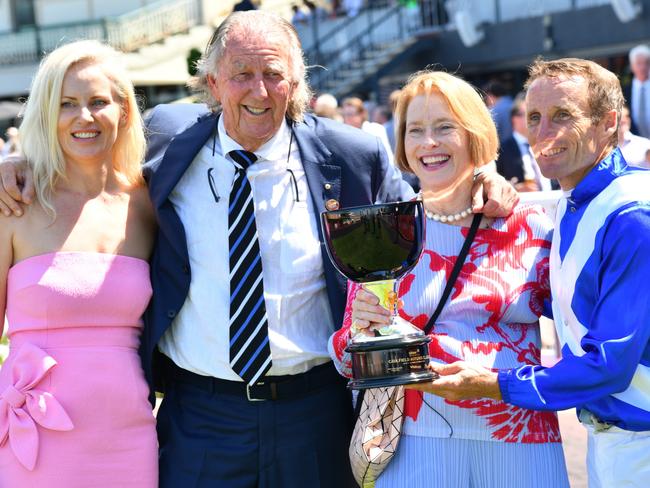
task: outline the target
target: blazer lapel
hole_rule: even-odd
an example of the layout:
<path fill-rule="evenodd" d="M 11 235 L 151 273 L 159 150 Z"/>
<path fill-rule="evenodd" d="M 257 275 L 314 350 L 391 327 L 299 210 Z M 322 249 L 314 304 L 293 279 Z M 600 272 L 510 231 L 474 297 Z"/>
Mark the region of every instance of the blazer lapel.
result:
<path fill-rule="evenodd" d="M 340 201 L 341 189 L 341 167 L 333 159 L 332 154 L 316 135 L 313 129 L 307 122 L 294 124 L 293 128 L 310 192 L 315 209 L 319 214 L 327 209 L 325 203 L 329 200 Z M 318 229 L 321 242 L 323 238 L 321 229 L 319 224 Z"/>
<path fill-rule="evenodd" d="M 216 114 L 208 114 L 198 119 L 196 123 L 174 137 L 167 148 L 160 165 L 150 183 L 150 192 L 154 206 L 160 208 L 164 205 L 173 189 L 189 166 L 216 128 Z"/>

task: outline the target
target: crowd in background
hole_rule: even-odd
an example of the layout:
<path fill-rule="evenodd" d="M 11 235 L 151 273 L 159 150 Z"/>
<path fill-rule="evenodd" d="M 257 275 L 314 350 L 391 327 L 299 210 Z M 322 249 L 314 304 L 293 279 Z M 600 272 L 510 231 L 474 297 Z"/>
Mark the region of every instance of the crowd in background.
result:
<path fill-rule="evenodd" d="M 558 183 L 543 176 L 528 143 L 526 116 L 525 93 L 521 91 L 512 96 L 512 88 L 495 79 L 480 87 L 497 128 L 500 145 L 499 157 L 496 161 L 497 171 L 515 186 L 519 192 L 542 191 L 559 189 Z M 634 166 L 650 168 L 650 89 L 650 46 L 640 45 L 633 48 L 629 53 L 630 70 L 633 76 L 631 83 L 623 87 L 626 101 L 619 127 L 619 146 L 627 162 Z M 391 161 L 395 150 L 394 119 L 395 105 L 400 93 L 399 89 L 391 92 L 385 104 L 362 99 L 358 97 L 349 97 L 339 100 L 331 93 L 323 93 L 315 96 L 310 104 L 314 113 L 361 129 L 379 138 L 384 145 Z M 417 181 L 409 182 L 417 188 Z"/>

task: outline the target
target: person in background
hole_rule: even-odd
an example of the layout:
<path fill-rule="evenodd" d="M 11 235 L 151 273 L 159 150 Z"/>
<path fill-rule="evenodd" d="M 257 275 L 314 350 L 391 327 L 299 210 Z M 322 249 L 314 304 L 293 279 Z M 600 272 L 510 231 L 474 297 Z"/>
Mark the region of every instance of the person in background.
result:
<path fill-rule="evenodd" d="M 329 15 L 326 9 L 312 1 L 308 0 L 303 1 L 304 6 L 308 8 L 308 19 L 314 22 L 319 22 L 325 20 Z"/>
<path fill-rule="evenodd" d="M 148 400 L 148 389 L 138 355 L 143 313 L 152 295 L 148 261 L 154 244 L 155 218 L 141 172 L 145 138 L 134 90 L 118 54 L 112 48 L 95 41 L 81 41 L 59 47 L 43 59 L 33 81 L 20 130 L 24 153 L 34 174 L 37 198 L 22 217 L 4 218 L 0 232 L 0 327 L 7 316 L 10 352 L 0 371 L 0 486 L 4 487 L 99 488 L 119 487 L 150 488 L 158 487 L 157 448 L 154 418 Z"/>
<path fill-rule="evenodd" d="M 503 142 L 499 156 L 496 162 L 497 171 L 515 186 L 519 192 L 539 191 L 547 191 L 552 189 L 551 181 L 542 174 L 530 148 L 527 138 L 526 109 L 524 94 L 520 94 L 515 98 L 511 111 L 511 122 L 513 130 L 512 135 Z"/>
<path fill-rule="evenodd" d="M 632 133 L 643 137 L 650 138 L 650 47 L 644 44 L 631 48 L 629 55 L 630 69 L 633 75 L 632 81 L 624 89 L 623 94 L 627 103 L 630 108 L 630 115 L 631 119 L 630 130 Z"/>
<path fill-rule="evenodd" d="M 297 4 L 293 4 L 291 8 L 293 12 L 291 22 L 295 27 L 301 24 L 306 24 L 309 19 L 309 15 L 302 10 Z"/>
<path fill-rule="evenodd" d="M 483 90 L 486 95 L 486 103 L 489 108 L 497 128 L 498 136 L 501 143 L 512 135 L 511 114 L 513 99 L 509 94 L 505 86 L 497 80 L 493 80 L 486 84 Z"/>
<path fill-rule="evenodd" d="M 356 17 L 361 11 L 363 7 L 363 0 L 342 0 L 341 4 L 341 8 L 342 8 L 346 16 L 350 18 Z"/>
<path fill-rule="evenodd" d="M 473 173 L 496 158 L 498 142 L 495 126 L 481 97 L 471 85 L 457 77 L 443 72 L 423 72 L 413 75 L 402 90 L 397 107 L 397 163 L 400 169 L 415 173 L 419 178 L 426 215 L 426 242 L 422 257 L 414 269 L 400 281 L 399 299 L 404 303 L 399 312 L 401 317 L 423 329 L 436 307 L 473 219 L 470 207 Z M 406 390 L 405 419 L 396 455 L 376 483 L 377 488 L 569 487 L 556 415 L 514 407 L 499 400 L 452 402 L 424 392 Z M 462 359 L 470 364 L 499 369 L 540 365 L 540 336 L 538 318 L 549 295 L 548 261 L 552 224 L 541 208 L 521 205 L 506 219 L 483 218 L 454 288 L 454 293 L 437 320 L 431 335 L 430 354 L 434 364 L 447 364 Z M 357 284 L 349 283 L 348 300 L 343 327 L 330 338 L 330 353 L 341 373 L 351 375 L 350 356 L 345 350 L 353 333 L 366 333 L 389 322 L 390 312 L 378 305 L 378 299 Z"/>
<path fill-rule="evenodd" d="M 2 152 L 1 156 L 4 157 L 12 154 L 16 154 L 21 152 L 21 148 L 19 130 L 15 127 L 11 126 L 6 131 L 6 139 L 2 148 Z"/>
<path fill-rule="evenodd" d="M 233 12 L 244 11 L 255 10 L 258 8 L 257 7 L 256 3 L 252 0 L 241 0 L 233 6 Z"/>
<path fill-rule="evenodd" d="M 388 99 L 391 113 L 389 120 L 383 124 L 386 132 L 391 149 L 394 154 L 396 145 L 395 142 L 395 114 L 397 103 L 401 92 L 402 91 L 398 89 L 391 92 Z"/>
<path fill-rule="evenodd" d="M 205 51 L 192 86 L 207 104 L 171 104 L 156 107 L 149 116 L 147 162 L 144 169 L 159 226 L 152 262 L 153 301 L 146 313 L 141 355 L 146 377 L 164 396 L 157 418 L 160 452 L 160 484 L 161 488 L 229 486 L 342 487 L 354 486 L 347 453 L 353 420 L 350 395 L 326 351 L 328 338 L 342 321 L 346 284 L 327 258 L 317 217 L 321 211 L 412 198 L 413 194 L 389 162 L 377 139 L 359 130 L 305 113 L 311 96 L 299 40 L 291 23 L 273 13 L 258 10 L 231 14 L 220 24 Z M 508 215 L 518 196 L 496 172 L 480 175 L 474 192 L 473 210 Z M 20 192 L 16 180 L 30 180 L 13 162 L 0 163 L 0 202 L 17 213 L 15 198 L 28 199 L 29 184 Z M 483 184 L 491 198 L 483 206 L 479 183 Z"/>
<path fill-rule="evenodd" d="M 378 105 L 373 108 L 372 113 L 372 121 L 379 124 L 383 126 L 391 119 L 392 115 L 391 110 L 387 107 L 383 105 Z"/>
<path fill-rule="evenodd" d="M 543 173 L 558 180 L 564 193 L 558 205 L 555 230 L 550 255 L 550 270 L 553 317 L 562 346 L 562 358 L 552 367 L 529 365 L 499 371 L 461 362 L 433 368 L 443 376 L 422 388 L 454 401 L 484 397 L 502 400 L 511 405 L 538 410 L 577 409 L 580 420 L 588 431 L 587 467 L 590 487 L 645 487 L 650 476 L 650 367 L 650 289 L 646 282 L 650 269 L 650 172 L 628 166 L 617 144 L 617 128 L 624 101 L 619 81 L 615 75 L 592 61 L 568 58 L 551 61 L 538 60 L 530 67 L 526 98 L 529 139 Z"/>
<path fill-rule="evenodd" d="M 387 136 L 385 128 L 380 124 L 368 121 L 368 112 L 362 100 L 357 97 L 348 97 L 343 100 L 341 104 L 341 113 L 345 124 L 353 126 L 378 138 L 383 146 L 390 161 L 393 162 L 393 154 Z"/>
<path fill-rule="evenodd" d="M 343 119 L 338 110 L 338 100 L 331 94 L 325 93 L 318 96 L 315 101 L 313 109 L 314 114 L 320 117 L 323 117 L 335 120 L 339 122 L 343 122 Z"/>
<path fill-rule="evenodd" d="M 649 168 L 646 155 L 650 148 L 650 139 L 632 134 L 630 130 L 631 124 L 629 109 L 624 105 L 621 114 L 618 131 L 618 145 L 626 161 L 629 165 Z"/>

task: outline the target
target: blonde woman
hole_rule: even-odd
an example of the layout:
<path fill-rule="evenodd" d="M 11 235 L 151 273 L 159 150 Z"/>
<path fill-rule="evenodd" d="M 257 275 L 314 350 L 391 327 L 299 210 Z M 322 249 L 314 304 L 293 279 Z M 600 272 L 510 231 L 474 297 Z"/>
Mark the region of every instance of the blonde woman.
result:
<path fill-rule="evenodd" d="M 81 41 L 60 47 L 44 58 L 32 84 L 20 135 L 25 155 L 34 174 L 37 202 L 26 207 L 23 218 L 9 218 L 0 225 L 0 316 L 7 312 L 10 353 L 0 372 L 0 487 L 157 487 L 157 449 L 154 419 L 147 399 L 148 391 L 137 352 L 142 316 L 151 296 L 148 261 L 153 244 L 154 216 L 140 171 L 145 145 L 142 125 L 132 86 L 120 65 L 118 52 L 95 41 Z"/>
<path fill-rule="evenodd" d="M 403 305 L 400 315 L 423 329 L 437 305 L 473 218 L 471 207 L 471 190 L 474 171 L 496 158 L 498 147 L 497 131 L 484 102 L 472 86 L 459 78 L 443 72 L 422 72 L 413 76 L 401 92 L 397 107 L 397 133 L 396 160 L 401 170 L 417 174 L 422 188 L 421 195 L 427 214 L 425 251 L 417 266 L 401 282 L 400 295 Z M 429 488 L 434 487 L 560 487 L 568 485 L 557 420 L 554 413 L 531 411 L 489 399 L 455 402 L 415 390 L 407 390 L 403 434 L 395 457 L 377 481 L 377 487 Z M 451 363 L 460 359 L 494 369 L 511 368 L 523 364 L 539 364 L 540 342 L 538 320 L 545 299 L 549 298 L 548 263 L 551 223 L 539 208 L 518 205 L 507 219 L 483 218 L 451 295 L 433 328 L 430 356 L 435 363 Z M 349 374 L 349 359 L 344 351 L 349 339 L 352 320 L 358 328 L 371 328 L 388 323 L 389 313 L 377 304 L 377 298 L 354 284 L 350 289 L 343 328 L 332 337 L 330 350 L 342 373 Z"/>

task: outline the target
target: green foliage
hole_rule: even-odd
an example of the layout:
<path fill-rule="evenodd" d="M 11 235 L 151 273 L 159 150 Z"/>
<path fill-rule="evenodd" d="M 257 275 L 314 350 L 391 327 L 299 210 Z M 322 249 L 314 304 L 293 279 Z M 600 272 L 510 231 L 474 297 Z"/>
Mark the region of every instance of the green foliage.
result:
<path fill-rule="evenodd" d="M 5 358 L 8 353 L 8 339 L 6 335 L 3 335 L 1 339 L 0 340 L 0 364 L 1 366 Z"/>
<path fill-rule="evenodd" d="M 192 76 L 196 76 L 197 70 L 196 63 L 200 58 L 202 54 L 200 50 L 196 48 L 192 48 L 189 52 L 187 59 L 187 63 L 188 73 Z"/>

